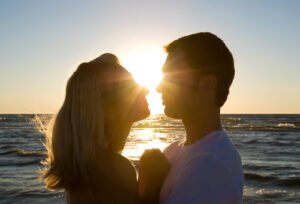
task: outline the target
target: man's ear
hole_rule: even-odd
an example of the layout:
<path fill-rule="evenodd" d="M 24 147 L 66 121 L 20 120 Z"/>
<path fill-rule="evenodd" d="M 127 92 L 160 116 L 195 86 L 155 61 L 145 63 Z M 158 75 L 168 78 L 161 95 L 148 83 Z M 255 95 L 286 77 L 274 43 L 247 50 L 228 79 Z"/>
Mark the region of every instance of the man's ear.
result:
<path fill-rule="evenodd" d="M 204 75 L 206 76 L 201 76 L 201 77 L 198 84 L 200 89 L 203 90 L 211 90 L 216 88 L 217 84 L 217 79 L 215 75 Z"/>

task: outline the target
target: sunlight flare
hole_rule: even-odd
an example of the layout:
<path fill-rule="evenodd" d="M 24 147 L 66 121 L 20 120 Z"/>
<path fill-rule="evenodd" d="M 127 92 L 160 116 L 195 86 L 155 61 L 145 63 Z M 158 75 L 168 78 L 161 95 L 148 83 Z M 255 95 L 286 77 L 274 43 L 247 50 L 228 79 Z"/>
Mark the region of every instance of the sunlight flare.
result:
<path fill-rule="evenodd" d="M 162 78 L 161 68 L 164 62 L 166 57 L 166 53 L 164 52 L 162 48 L 149 47 L 147 48 L 143 48 L 132 51 L 125 55 L 121 57 L 121 62 L 124 66 L 124 67 L 130 71 L 137 82 L 143 86 L 149 89 L 149 93 L 147 97 L 151 114 L 163 113 L 163 107 L 161 101 L 161 96 L 155 90 Z"/>

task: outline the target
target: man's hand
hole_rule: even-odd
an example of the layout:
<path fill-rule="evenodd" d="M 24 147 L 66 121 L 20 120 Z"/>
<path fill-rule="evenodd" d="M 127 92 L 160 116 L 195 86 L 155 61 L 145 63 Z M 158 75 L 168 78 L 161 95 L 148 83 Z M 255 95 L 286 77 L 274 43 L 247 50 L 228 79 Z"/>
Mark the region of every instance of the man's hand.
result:
<path fill-rule="evenodd" d="M 140 159 L 139 172 L 139 177 L 138 181 L 139 185 L 139 193 L 143 203 L 158 203 L 159 199 L 159 193 L 164 180 L 169 170 L 170 166 L 169 162 L 159 149 L 153 149 L 149 150 L 145 150 L 143 154 Z"/>

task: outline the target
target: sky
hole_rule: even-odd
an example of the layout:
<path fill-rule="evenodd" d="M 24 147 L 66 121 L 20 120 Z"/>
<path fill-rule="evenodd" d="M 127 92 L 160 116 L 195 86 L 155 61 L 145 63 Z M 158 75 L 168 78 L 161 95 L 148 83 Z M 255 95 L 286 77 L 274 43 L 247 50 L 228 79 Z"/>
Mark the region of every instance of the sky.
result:
<path fill-rule="evenodd" d="M 160 76 L 160 70 L 164 59 L 163 46 L 180 37 L 198 32 L 211 32 L 222 38 L 234 56 L 236 72 L 228 100 L 222 109 L 222 113 L 300 113 L 300 23 L 300 1 L 294 0 L 284 1 L 280 0 L 222 1 L 192 1 L 188 0 L 182 1 L 82 1 L 72 0 L 68 1 L 58 0 L 47 1 L 31 0 L 24 1 L 10 0 L 1 0 L 0 5 L 0 113 L 55 113 L 61 105 L 64 98 L 66 81 L 79 64 L 85 61 L 89 61 L 105 52 L 116 53 L 140 83 L 155 83 L 159 77 L 152 80 L 150 76 Z M 159 95 L 152 93 L 151 104 L 158 111 L 162 110 L 159 99 Z M 139 61 L 138 67 L 129 67 L 134 65 L 135 61 Z M 142 79 L 142 73 L 150 77 Z"/>

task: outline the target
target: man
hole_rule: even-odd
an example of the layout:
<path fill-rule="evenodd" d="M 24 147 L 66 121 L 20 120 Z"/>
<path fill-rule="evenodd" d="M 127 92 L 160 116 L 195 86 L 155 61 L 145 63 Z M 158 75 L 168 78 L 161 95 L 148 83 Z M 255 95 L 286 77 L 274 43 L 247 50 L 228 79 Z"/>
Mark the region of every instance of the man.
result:
<path fill-rule="evenodd" d="M 172 42 L 166 46 L 167 58 L 163 68 L 163 79 L 156 91 L 161 93 L 166 115 L 172 118 L 181 119 L 186 131 L 186 137 L 184 142 L 178 141 L 172 144 L 165 149 L 164 153 L 171 165 L 171 166 L 160 190 L 160 203 L 169 204 L 196 204 L 242 203 L 243 185 L 244 179 L 241 159 L 237 151 L 222 127 L 220 119 L 220 110 L 226 101 L 232 81 L 234 77 L 234 61 L 231 53 L 222 40 L 212 33 L 198 33 L 180 38 Z"/>

